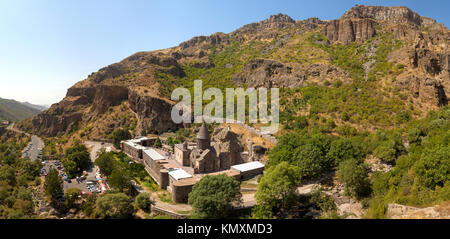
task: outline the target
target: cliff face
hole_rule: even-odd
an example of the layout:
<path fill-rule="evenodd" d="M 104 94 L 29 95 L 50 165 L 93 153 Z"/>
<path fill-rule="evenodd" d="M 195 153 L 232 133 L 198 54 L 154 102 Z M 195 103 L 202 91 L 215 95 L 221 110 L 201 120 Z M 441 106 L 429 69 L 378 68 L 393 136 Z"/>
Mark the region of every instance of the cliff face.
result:
<path fill-rule="evenodd" d="M 450 33 L 448 29 L 434 20 L 420 15 L 405 7 L 383 7 L 358 5 L 346 12 L 340 19 L 325 21 L 315 18 L 297 21 L 284 14 L 274 15 L 265 20 L 246 25 L 230 33 L 216 33 L 209 36 L 198 36 L 171 48 L 149 52 L 138 52 L 123 60 L 103 68 L 71 87 L 63 100 L 37 116 L 18 125 L 37 134 L 53 136 L 75 132 L 87 138 L 105 138 L 117 128 L 129 128 L 135 136 L 151 133 L 159 133 L 181 127 L 171 122 L 170 111 L 174 103 L 168 99 L 172 90 L 177 87 L 191 87 L 193 80 L 202 79 L 205 87 L 301 87 L 311 84 L 330 87 L 337 82 L 351 84 L 355 79 L 355 73 L 369 75 L 378 82 L 378 91 L 384 91 L 386 87 L 395 87 L 405 94 L 409 100 L 419 105 L 424 112 L 447 104 L 450 92 L 449 67 L 449 47 Z M 388 44 L 399 46 L 388 50 L 382 54 L 378 52 Z M 321 36 L 326 38 L 312 40 L 311 36 Z M 375 68 L 377 64 L 384 61 L 384 67 Z M 344 49 L 334 54 L 331 49 Z M 356 50 L 346 56 L 350 50 Z"/>
<path fill-rule="evenodd" d="M 321 84 L 328 80 L 339 79 L 348 82 L 350 77 L 346 72 L 337 67 L 331 65 L 317 64 L 312 64 L 307 67 L 291 66 L 291 64 L 282 63 L 277 61 L 265 59 L 256 59 L 250 61 L 243 67 L 242 71 L 234 76 L 233 80 L 236 85 L 241 86 L 245 86 L 254 88 L 265 87 L 263 88 L 282 87 L 288 87 L 292 88 L 304 86 L 311 82 L 315 82 Z"/>
<path fill-rule="evenodd" d="M 334 20 L 330 23 L 325 26 L 322 32 L 329 40 L 333 42 L 338 41 L 347 44 L 354 42 L 361 43 L 371 38 L 376 34 L 375 27 L 377 23 L 373 20 L 369 19 L 341 19 L 339 20 Z"/>
<path fill-rule="evenodd" d="M 373 6 L 357 5 L 345 13 L 340 19 L 331 21 L 324 26 L 322 33 L 332 42 L 338 41 L 347 44 L 354 42 L 361 43 L 373 37 L 376 33 L 377 25 L 391 25 L 404 24 L 411 25 L 414 27 L 428 27 L 437 23 L 434 19 L 423 17 L 406 7 L 393 7 Z"/>
<path fill-rule="evenodd" d="M 345 13 L 341 18 L 358 18 L 363 19 L 367 18 L 374 19 L 380 21 L 387 21 L 390 23 L 406 23 L 418 25 L 423 26 L 428 26 L 436 22 L 434 19 L 423 17 L 406 7 L 395 7 L 373 6 L 357 5 Z"/>
<path fill-rule="evenodd" d="M 136 135 L 144 135 L 152 133 L 155 134 L 159 134 L 165 132 L 169 130 L 176 130 L 181 126 L 174 123 L 171 118 L 171 110 L 174 104 L 167 100 L 156 97 L 144 96 L 140 96 L 138 92 L 134 91 L 130 91 L 128 100 L 130 107 L 136 114 L 138 118 L 138 124 L 136 130 Z"/>

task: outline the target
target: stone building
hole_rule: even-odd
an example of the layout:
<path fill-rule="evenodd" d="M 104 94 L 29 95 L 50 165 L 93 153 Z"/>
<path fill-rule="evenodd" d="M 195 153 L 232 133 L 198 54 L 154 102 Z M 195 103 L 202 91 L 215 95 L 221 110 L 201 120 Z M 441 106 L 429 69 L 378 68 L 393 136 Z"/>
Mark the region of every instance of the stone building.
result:
<path fill-rule="evenodd" d="M 143 157 L 143 150 L 152 145 L 153 145 L 156 138 L 140 137 L 139 138 L 123 141 L 121 141 L 121 147 L 122 151 L 126 153 L 138 161 L 142 161 Z"/>
<path fill-rule="evenodd" d="M 154 139 L 143 137 L 122 142 L 122 150 L 135 160 L 143 164 L 146 170 L 157 183 L 161 189 L 165 189 L 172 194 L 172 200 L 176 203 L 180 203 L 187 202 L 189 194 L 192 190 L 193 185 L 199 181 L 204 175 L 210 175 L 225 174 L 238 180 L 247 179 L 262 173 L 264 169 L 264 165 L 258 162 L 247 162 L 248 157 L 248 153 L 243 151 L 244 147 L 241 144 L 241 137 L 227 128 L 221 128 L 216 130 L 212 138 L 204 122 L 202 123 L 196 138 L 196 142 L 185 142 L 181 144 L 176 144 L 172 153 L 161 148 L 148 147 L 154 144 Z"/>
<path fill-rule="evenodd" d="M 218 129 L 214 134 L 214 142 L 211 142 L 211 137 L 205 123 L 203 121 L 196 138 L 196 144 L 189 144 L 185 142 L 182 144 L 176 144 L 174 152 L 176 161 L 185 166 L 189 166 L 193 168 L 195 173 L 209 173 L 228 169 L 233 165 L 244 162 L 243 161 L 242 157 L 243 147 L 239 142 L 238 136 L 227 128 Z"/>

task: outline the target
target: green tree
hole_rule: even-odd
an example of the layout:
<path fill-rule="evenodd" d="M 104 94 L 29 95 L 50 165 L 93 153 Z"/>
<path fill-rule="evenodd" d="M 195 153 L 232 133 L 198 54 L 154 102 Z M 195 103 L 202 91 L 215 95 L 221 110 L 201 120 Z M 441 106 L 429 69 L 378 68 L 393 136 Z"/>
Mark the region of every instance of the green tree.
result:
<path fill-rule="evenodd" d="M 307 127 L 308 127 L 309 124 L 307 118 L 304 116 L 298 116 L 300 117 L 296 117 L 293 124 L 293 128 L 297 130 L 301 130 Z"/>
<path fill-rule="evenodd" d="M 81 190 L 77 188 L 69 188 L 66 192 L 65 194 L 66 200 L 65 202 L 67 207 L 69 208 L 73 208 L 75 204 L 79 199 L 81 195 Z"/>
<path fill-rule="evenodd" d="M 89 195 L 88 195 L 86 199 L 82 204 L 81 206 L 81 210 L 88 216 L 94 215 L 93 214 L 95 210 L 96 202 L 98 198 L 97 193 L 93 193 Z"/>
<path fill-rule="evenodd" d="M 233 178 L 222 174 L 220 175 L 208 175 L 203 177 L 199 182 L 194 185 L 191 193 L 189 193 L 189 198 L 188 202 L 192 205 L 194 217 L 203 218 L 223 218 L 230 214 L 232 207 L 232 203 L 241 203 L 240 182 Z"/>
<path fill-rule="evenodd" d="M 408 132 L 408 142 L 411 144 L 419 144 L 421 140 L 421 136 L 422 132 L 417 128 L 411 128 Z"/>
<path fill-rule="evenodd" d="M 67 149 L 65 153 L 65 156 L 63 162 L 65 169 L 65 170 L 69 177 L 74 177 L 79 174 L 81 174 L 83 170 L 88 169 L 91 164 L 90 155 L 85 145 L 79 144 L 77 144 L 72 147 Z"/>
<path fill-rule="evenodd" d="M 131 198 L 123 193 L 109 193 L 104 195 L 103 195 L 97 199 L 96 204 L 97 215 L 101 218 L 114 219 L 122 219 L 131 218 L 134 212 L 134 209 L 132 204 L 133 202 Z"/>
<path fill-rule="evenodd" d="M 116 129 L 118 130 L 114 131 L 112 139 L 114 147 L 118 149 L 120 149 L 120 143 L 122 140 L 126 140 L 131 139 L 131 135 L 129 131 L 126 129 Z"/>
<path fill-rule="evenodd" d="M 135 198 L 135 202 L 139 209 L 146 210 L 146 211 L 150 209 L 150 207 L 151 203 L 152 203 L 150 199 L 150 195 L 148 193 L 144 192 L 145 193 L 141 193 Z"/>
<path fill-rule="evenodd" d="M 367 173 L 363 165 L 355 159 L 352 159 L 341 162 L 338 168 L 337 174 L 340 181 L 344 183 L 344 188 L 347 195 L 353 196 L 357 198 L 361 198 L 369 195 L 371 190 L 369 181 Z"/>
<path fill-rule="evenodd" d="M 162 146 L 162 145 L 161 141 L 159 137 L 157 137 L 154 142 L 154 145 L 153 146 L 157 148 L 163 147 Z"/>
<path fill-rule="evenodd" d="M 392 141 L 384 143 L 376 148 L 374 154 L 375 152 L 375 156 L 376 156 L 382 160 L 382 161 L 387 163 L 391 163 L 395 162 L 397 153 L 394 147 L 393 146 Z"/>
<path fill-rule="evenodd" d="M 40 170 L 42 166 L 40 161 L 36 160 L 37 161 L 32 161 L 26 158 L 20 161 L 20 170 L 23 175 L 25 175 L 28 180 L 32 180 L 40 175 Z"/>
<path fill-rule="evenodd" d="M 108 178 L 108 182 L 111 187 L 116 189 L 122 192 L 131 192 L 132 185 L 130 181 L 131 179 L 121 170 L 114 170 L 110 176 Z"/>
<path fill-rule="evenodd" d="M 114 153 L 110 152 L 106 153 L 107 152 L 100 154 L 95 161 L 95 165 L 97 165 L 102 173 L 108 177 L 109 177 L 117 166 L 114 157 Z"/>
<path fill-rule="evenodd" d="M 280 210 L 289 209 L 296 200 L 295 191 L 301 181 L 301 171 L 298 167 L 285 162 L 283 162 L 275 166 L 269 168 L 261 179 L 259 183 L 257 191 L 255 195 L 258 206 L 254 213 L 255 216 L 263 218 L 269 218 L 277 214 Z"/>
<path fill-rule="evenodd" d="M 306 178 L 315 178 L 321 175 L 328 170 L 334 165 L 334 162 L 330 162 L 330 161 L 324 154 L 320 147 L 312 144 L 308 144 L 301 146 L 295 150 L 295 165 L 297 165 L 300 170 L 301 175 Z"/>
<path fill-rule="evenodd" d="M 6 165 L 0 168 L 0 181 L 4 181 L 8 183 L 10 186 L 14 186 L 16 183 L 16 177 L 14 168 L 7 165 Z"/>
<path fill-rule="evenodd" d="M 51 196 L 52 200 L 56 199 L 56 197 L 63 193 L 63 182 L 62 178 L 58 175 L 58 171 L 54 168 L 52 167 L 49 171 L 45 179 L 44 186 L 45 191 L 47 195 Z"/>
<path fill-rule="evenodd" d="M 281 136 L 278 143 L 269 153 L 269 161 L 266 167 L 271 167 L 283 162 L 288 162 L 299 167 L 301 171 L 302 176 L 309 178 L 314 178 L 319 176 L 330 169 L 334 166 L 334 162 L 330 162 L 326 156 L 326 155 L 330 148 L 331 140 L 329 136 L 322 134 L 307 134 L 303 135 L 293 134 L 286 134 Z"/>
<path fill-rule="evenodd" d="M 362 160 L 364 154 L 360 148 L 354 145 L 352 141 L 350 139 L 342 138 L 333 141 L 330 146 L 330 149 L 327 154 L 327 158 L 331 160 L 337 165 L 341 162 L 347 160 L 353 159 Z"/>
<path fill-rule="evenodd" d="M 430 149 L 428 149 L 423 152 L 420 159 L 414 166 L 415 171 L 419 176 L 424 185 L 429 188 L 434 190 L 436 186 L 443 187 L 446 182 L 450 182 L 450 146 L 442 147 L 443 146 Z"/>

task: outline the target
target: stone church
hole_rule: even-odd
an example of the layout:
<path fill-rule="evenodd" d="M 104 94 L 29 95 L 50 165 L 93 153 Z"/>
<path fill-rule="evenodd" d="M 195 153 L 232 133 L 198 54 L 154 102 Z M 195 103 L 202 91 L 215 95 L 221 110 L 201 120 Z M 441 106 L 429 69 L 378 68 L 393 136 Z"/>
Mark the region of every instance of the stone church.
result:
<path fill-rule="evenodd" d="M 177 162 L 184 166 L 191 167 L 194 169 L 194 173 L 209 173 L 227 169 L 234 165 L 243 162 L 239 154 L 243 151 L 243 147 L 238 142 L 236 134 L 225 128 L 223 129 L 219 129 L 215 134 L 216 142 L 211 142 L 211 137 L 205 122 L 203 122 L 196 137 L 196 144 L 190 144 L 187 142 L 175 145 L 174 155 Z"/>

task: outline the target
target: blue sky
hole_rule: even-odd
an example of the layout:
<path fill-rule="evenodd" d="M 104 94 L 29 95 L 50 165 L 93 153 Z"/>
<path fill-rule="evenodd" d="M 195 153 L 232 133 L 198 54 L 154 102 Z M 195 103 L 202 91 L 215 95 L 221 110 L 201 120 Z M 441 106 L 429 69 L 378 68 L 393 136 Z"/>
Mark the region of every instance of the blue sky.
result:
<path fill-rule="evenodd" d="M 395 6 L 407 6 L 421 15 L 434 18 L 448 26 L 450 25 L 450 1 L 441 0 L 413 1 L 378 1 L 323 0 L 309 1 L 239 0 L 218 1 L 206 0 L 174 1 L 130 0 L 126 1 L 112 0 L 79 0 L 75 1 L 45 0 L 0 0 L 0 97 L 41 104 L 49 104 L 56 103 L 64 97 L 67 89 L 75 83 L 86 78 L 90 74 L 105 66 L 118 61 L 138 51 L 147 51 L 171 47 L 198 35 L 209 35 L 216 32 L 230 32 L 248 23 L 264 20 L 273 14 L 284 13 L 297 20 L 305 19 L 314 16 L 327 20 L 339 18 L 345 11 L 357 4 Z"/>

